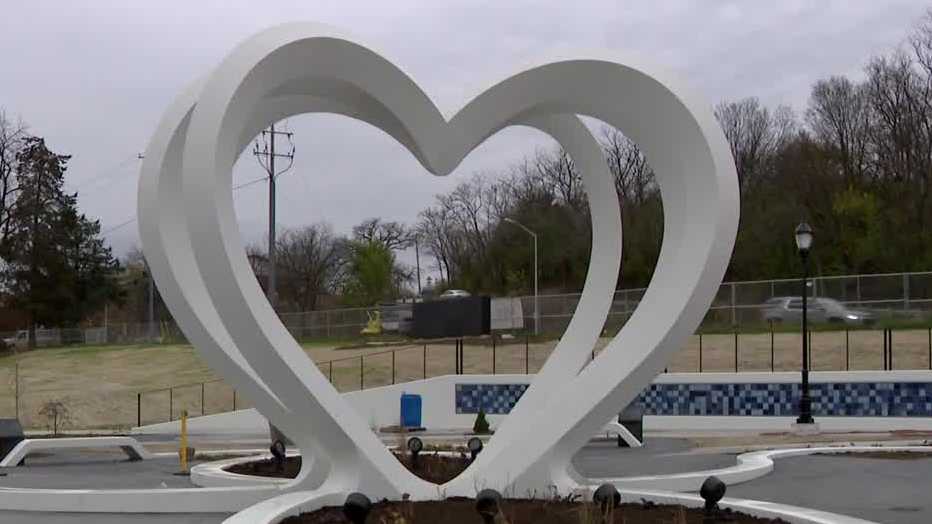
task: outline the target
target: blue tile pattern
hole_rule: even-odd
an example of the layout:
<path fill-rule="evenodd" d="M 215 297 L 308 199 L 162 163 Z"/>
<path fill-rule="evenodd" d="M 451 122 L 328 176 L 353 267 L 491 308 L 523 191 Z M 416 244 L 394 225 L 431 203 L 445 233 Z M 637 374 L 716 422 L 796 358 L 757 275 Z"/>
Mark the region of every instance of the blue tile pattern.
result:
<path fill-rule="evenodd" d="M 797 413 L 800 384 L 774 383 L 755 384 L 740 383 L 736 384 L 652 384 L 635 399 L 649 415 L 791 416 Z M 932 417 L 932 383 L 811 383 L 812 409 L 815 416 L 901 416 Z M 527 388 L 527 384 L 463 384 L 455 385 L 456 414 L 475 414 L 482 408 L 487 414 L 508 414 Z"/>
<path fill-rule="evenodd" d="M 456 384 L 456 414 L 470 414 L 478 413 L 480 409 L 489 414 L 508 414 L 529 386 L 526 384 Z"/>

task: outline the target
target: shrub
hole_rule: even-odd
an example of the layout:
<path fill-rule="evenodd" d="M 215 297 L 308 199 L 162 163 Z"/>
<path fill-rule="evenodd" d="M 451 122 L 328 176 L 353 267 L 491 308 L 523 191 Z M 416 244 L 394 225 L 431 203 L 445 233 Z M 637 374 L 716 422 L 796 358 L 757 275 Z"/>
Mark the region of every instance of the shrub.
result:
<path fill-rule="evenodd" d="M 490 426 L 486 418 L 484 410 L 480 409 L 473 427 L 473 434 L 490 434 Z"/>

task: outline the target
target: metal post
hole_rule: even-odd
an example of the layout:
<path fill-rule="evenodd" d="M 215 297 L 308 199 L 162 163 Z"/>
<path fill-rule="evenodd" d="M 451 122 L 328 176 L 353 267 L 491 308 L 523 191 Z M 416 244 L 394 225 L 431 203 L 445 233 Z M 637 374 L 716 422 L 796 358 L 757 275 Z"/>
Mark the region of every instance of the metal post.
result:
<path fill-rule="evenodd" d="M 149 338 L 149 342 L 151 343 L 155 342 L 154 321 L 155 316 L 154 311 L 154 297 L 155 289 L 153 276 L 150 269 L 146 263 L 146 268 L 149 277 L 148 288 L 148 327 L 147 332 Z"/>
<path fill-rule="evenodd" d="M 850 352 L 849 335 L 849 331 L 847 328 L 845 331 L 845 370 L 850 372 Z"/>
<path fill-rule="evenodd" d="M 734 357 L 735 373 L 737 373 L 739 368 L 738 347 L 738 334 L 736 330 L 734 333 Z"/>
<path fill-rule="evenodd" d="M 206 415 L 205 400 L 205 384 L 203 381 L 201 384 L 201 411 L 202 415 Z"/>
<path fill-rule="evenodd" d="M 424 344 L 423 349 L 423 378 L 426 379 L 427 377 L 427 346 L 428 345 Z"/>
<path fill-rule="evenodd" d="M 169 388 L 169 421 L 173 421 L 173 392 L 172 388 Z"/>
<path fill-rule="evenodd" d="M 703 362 L 702 355 L 703 351 L 702 340 L 702 335 L 703 334 L 699 333 L 699 356 L 698 360 L 699 368 L 699 372 L 702 373 L 703 369 Z"/>
<path fill-rule="evenodd" d="M 807 320 L 807 304 L 808 290 L 807 286 L 808 274 L 808 252 L 802 251 L 801 255 L 803 259 L 802 300 L 803 309 L 802 316 L 802 389 L 799 404 L 799 416 L 796 422 L 799 424 L 811 424 L 814 422 L 811 412 L 811 401 L 809 389 L 809 342 Z"/>
<path fill-rule="evenodd" d="M 328 362 L 329 367 L 328 372 L 328 374 L 329 380 L 332 385 L 333 381 L 333 362 L 332 360 Z"/>
<path fill-rule="evenodd" d="M 932 328 L 928 328 L 928 361 L 929 369 L 932 370 Z"/>
<path fill-rule="evenodd" d="M 141 421 L 141 393 L 137 393 L 137 427 L 141 427 L 142 426 Z"/>
<path fill-rule="evenodd" d="M 236 411 L 236 402 L 237 396 L 235 388 L 233 391 L 233 411 Z"/>
<path fill-rule="evenodd" d="M 771 352 L 771 372 L 773 373 L 775 370 L 775 349 L 774 338 L 773 323 L 771 320 L 770 325 L 770 346 Z"/>
<path fill-rule="evenodd" d="M 496 342 L 494 334 L 492 336 L 492 374 L 495 375 L 496 373 Z"/>
<path fill-rule="evenodd" d="M 733 281 L 730 285 L 731 289 L 731 301 L 732 323 L 733 326 L 737 325 L 736 306 L 736 285 Z"/>
<path fill-rule="evenodd" d="M 364 356 L 360 354 L 360 390 L 364 390 Z"/>
<path fill-rule="evenodd" d="M 19 414 L 20 396 L 19 391 L 20 387 L 19 380 L 19 365 L 16 361 L 15 368 L 15 411 L 16 419 L 19 420 Z"/>
<path fill-rule="evenodd" d="M 538 240 L 536 234 L 532 234 L 534 247 L 534 292 L 535 314 L 535 335 L 540 335 L 540 319 L 539 300 L 538 287 L 539 283 L 538 266 Z"/>
<path fill-rule="evenodd" d="M 395 351 L 391 351 L 392 359 L 392 384 L 395 384 Z"/>
<path fill-rule="evenodd" d="M 890 355 L 887 360 L 889 360 L 890 364 L 890 371 L 893 371 L 893 330 L 888 328 L 887 333 L 887 353 Z"/>
<path fill-rule="evenodd" d="M 526 362 L 525 371 L 525 375 L 529 374 L 529 345 L 528 336 L 526 333 L 525 356 Z"/>
<path fill-rule="evenodd" d="M 886 342 L 887 344 L 886 335 L 886 330 L 884 329 L 882 333 L 882 370 L 887 371 L 887 359 Z"/>
<path fill-rule="evenodd" d="M 902 277 L 903 285 L 904 310 L 908 310 L 910 306 L 910 299 L 909 294 L 910 296 L 909 285 L 909 275 L 905 272 Z"/>

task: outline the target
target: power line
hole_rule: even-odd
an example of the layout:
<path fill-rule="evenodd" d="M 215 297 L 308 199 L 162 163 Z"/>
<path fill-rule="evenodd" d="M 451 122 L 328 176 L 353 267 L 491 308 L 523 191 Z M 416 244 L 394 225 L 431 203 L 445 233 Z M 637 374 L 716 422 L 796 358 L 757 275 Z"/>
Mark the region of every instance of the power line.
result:
<path fill-rule="evenodd" d="M 73 189 L 77 190 L 112 177 L 120 173 L 122 169 L 133 161 L 139 158 L 137 154 L 134 154 L 125 158 L 118 163 L 99 174 L 89 179 L 80 182 L 73 186 Z"/>
<path fill-rule="evenodd" d="M 108 234 L 123 228 L 135 222 L 138 218 L 134 217 L 127 220 L 109 228 L 101 231 L 101 235 Z M 268 177 L 261 177 L 235 186 L 231 189 L 234 191 L 265 181 Z"/>

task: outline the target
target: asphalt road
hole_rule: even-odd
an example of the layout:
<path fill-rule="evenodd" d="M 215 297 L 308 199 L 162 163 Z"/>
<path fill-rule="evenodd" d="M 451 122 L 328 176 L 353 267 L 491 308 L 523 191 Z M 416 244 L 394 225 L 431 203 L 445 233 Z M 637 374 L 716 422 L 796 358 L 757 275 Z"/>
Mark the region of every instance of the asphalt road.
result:
<path fill-rule="evenodd" d="M 850 456 L 810 456 L 777 460 L 772 474 L 750 482 L 728 487 L 727 497 L 756 499 L 814 508 L 858 517 L 878 522 L 896 524 L 932 522 L 932 498 L 926 494 L 932 482 L 932 459 L 904 460 L 867 459 Z M 175 475 L 178 463 L 173 459 L 127 462 L 120 452 L 100 452 L 81 452 L 28 458 L 27 467 L 5 469 L 6 476 L 0 478 L 0 486 L 78 489 L 192 487 L 187 478 Z M 646 447 L 635 449 L 620 449 L 611 441 L 595 442 L 582 449 L 573 462 L 583 475 L 593 477 L 610 477 L 664 474 L 727 467 L 735 464 L 735 454 L 691 453 L 689 442 L 682 439 L 651 439 Z M 139 514 L 108 515 L 104 514 L 13 512 L 0 510 L 0 523 L 21 524 L 163 523 L 196 524 L 221 523 L 228 514 L 167 515 Z"/>
<path fill-rule="evenodd" d="M 932 483 L 932 459 L 898 460 L 857 458 L 853 455 L 838 456 L 816 455 L 775 460 L 775 470 L 771 474 L 749 482 L 728 487 L 726 497 L 747 498 L 796 505 L 838 513 L 887 524 L 919 524 L 932 522 L 932 499 L 929 495 L 929 488 Z"/>

